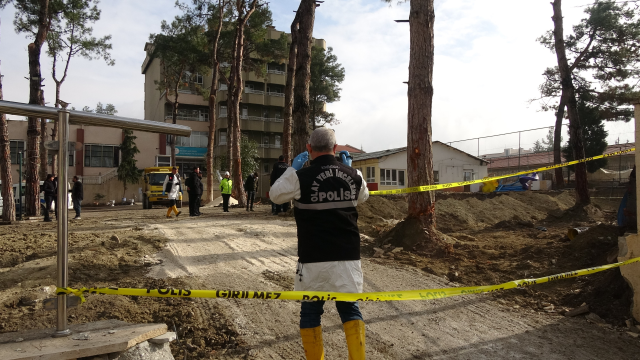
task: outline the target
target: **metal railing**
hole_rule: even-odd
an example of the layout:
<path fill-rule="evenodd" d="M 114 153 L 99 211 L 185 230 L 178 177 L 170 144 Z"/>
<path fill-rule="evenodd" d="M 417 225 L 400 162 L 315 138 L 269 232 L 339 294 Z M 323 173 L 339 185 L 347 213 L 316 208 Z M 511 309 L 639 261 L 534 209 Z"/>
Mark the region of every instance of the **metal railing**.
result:
<path fill-rule="evenodd" d="M 83 176 L 82 179 L 82 183 L 84 184 L 101 185 L 114 178 L 117 177 L 117 172 L 118 168 L 115 168 L 102 175 L 92 176 Z"/>
<path fill-rule="evenodd" d="M 267 73 L 271 74 L 284 75 L 287 73 L 285 71 L 277 70 L 267 70 Z"/>
<path fill-rule="evenodd" d="M 59 146 L 58 167 L 59 171 L 58 178 L 59 183 L 65 184 L 69 182 L 68 170 L 69 164 L 69 124 L 89 125 L 166 134 L 189 137 L 192 130 L 187 126 L 163 123 L 163 122 L 143 120 L 102 114 L 91 113 L 66 109 L 66 106 L 59 108 L 12 102 L 0 100 L 0 113 L 21 116 L 58 120 L 58 132 Z M 57 218 L 57 259 L 56 284 L 58 288 L 66 288 L 68 284 L 68 211 L 60 211 Z M 52 336 L 57 337 L 69 336 L 71 332 L 68 327 L 67 316 L 67 294 L 58 294 L 57 299 L 57 312 L 56 331 Z M 60 209 L 68 209 L 68 197 L 66 192 L 58 192 L 57 203 Z"/>
<path fill-rule="evenodd" d="M 273 96 L 280 97 L 284 97 L 285 95 L 284 93 L 278 92 L 270 92 L 272 91 L 268 92 L 268 95 Z"/>
<path fill-rule="evenodd" d="M 262 90 L 257 90 L 249 88 L 245 88 L 245 93 L 252 94 L 264 95 L 265 92 Z"/>
<path fill-rule="evenodd" d="M 202 116 L 191 116 L 177 115 L 176 120 L 191 121 L 195 121 L 206 122 L 208 121 L 208 117 Z M 166 117 L 165 115 L 165 120 L 173 120 L 173 118 L 171 115 L 167 115 Z"/>

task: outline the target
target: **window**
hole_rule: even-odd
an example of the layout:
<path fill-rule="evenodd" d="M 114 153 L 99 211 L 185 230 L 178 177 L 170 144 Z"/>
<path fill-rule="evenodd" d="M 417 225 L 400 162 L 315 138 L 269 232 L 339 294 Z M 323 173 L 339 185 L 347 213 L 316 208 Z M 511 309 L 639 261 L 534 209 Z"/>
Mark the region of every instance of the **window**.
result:
<path fill-rule="evenodd" d="M 380 185 L 394 186 L 398 185 L 397 172 L 397 170 L 393 169 L 380 169 Z"/>
<path fill-rule="evenodd" d="M 207 147 L 208 138 L 207 140 L 207 132 L 192 131 L 191 136 L 187 138 L 188 137 L 176 137 L 176 146 L 202 148 Z"/>
<path fill-rule="evenodd" d="M 248 116 L 248 106 L 243 106 L 242 109 L 242 113 L 241 118 L 247 118 Z"/>
<path fill-rule="evenodd" d="M 196 73 L 194 76 L 194 83 L 202 85 L 203 83 L 203 76 L 200 74 Z"/>
<path fill-rule="evenodd" d="M 85 145 L 85 153 L 84 166 L 87 167 L 108 167 L 106 168 L 118 167 L 119 163 L 119 147 L 114 145 Z"/>
<path fill-rule="evenodd" d="M 222 106 L 222 104 L 219 108 L 219 116 L 222 118 L 227 117 L 227 106 Z"/>
<path fill-rule="evenodd" d="M 219 136 L 219 145 L 226 145 L 227 143 L 227 133 L 224 131 L 220 131 Z"/>
<path fill-rule="evenodd" d="M 10 156 L 11 164 L 18 164 L 18 154 L 19 152 L 23 152 L 23 160 L 24 158 L 25 141 L 21 140 L 10 140 Z"/>
<path fill-rule="evenodd" d="M 439 184 L 439 171 L 433 171 L 434 183 L 435 184 Z"/>
<path fill-rule="evenodd" d="M 75 152 L 70 152 L 69 155 L 68 162 L 68 166 L 70 167 L 75 166 L 75 162 L 74 164 L 75 158 Z M 50 167 L 53 163 L 53 155 L 49 153 L 48 152 L 47 159 L 47 163 Z"/>
<path fill-rule="evenodd" d="M 366 180 L 367 183 L 374 183 L 376 182 L 375 177 L 375 167 L 367 167 Z"/>
<path fill-rule="evenodd" d="M 264 163 L 263 168 L 263 174 L 269 174 L 269 165 L 268 163 Z"/>
<path fill-rule="evenodd" d="M 269 136 L 264 136 L 263 139 L 263 146 L 265 147 L 269 147 Z"/>
<path fill-rule="evenodd" d="M 185 71 L 183 76 L 182 78 L 183 82 L 188 83 L 193 82 L 193 83 L 202 85 L 203 83 L 203 77 L 202 75 L 197 73 L 193 74 L 187 71 Z"/>
<path fill-rule="evenodd" d="M 401 186 L 405 186 L 405 171 L 403 170 L 399 170 L 398 173 L 398 185 Z"/>
<path fill-rule="evenodd" d="M 475 172 L 474 174 L 473 170 L 465 169 L 464 172 L 464 181 L 470 181 L 475 179 Z"/>
<path fill-rule="evenodd" d="M 219 89 L 220 91 L 224 91 L 228 90 L 227 84 L 225 83 L 219 83 Z"/>
<path fill-rule="evenodd" d="M 199 114 L 199 121 L 208 122 L 209 120 L 209 112 L 207 111 L 200 111 Z"/>
<path fill-rule="evenodd" d="M 157 156 L 156 159 L 156 166 L 171 166 L 171 160 L 170 156 Z"/>
<path fill-rule="evenodd" d="M 279 147 L 281 144 L 281 137 L 280 135 L 276 135 L 275 138 L 275 145 Z"/>

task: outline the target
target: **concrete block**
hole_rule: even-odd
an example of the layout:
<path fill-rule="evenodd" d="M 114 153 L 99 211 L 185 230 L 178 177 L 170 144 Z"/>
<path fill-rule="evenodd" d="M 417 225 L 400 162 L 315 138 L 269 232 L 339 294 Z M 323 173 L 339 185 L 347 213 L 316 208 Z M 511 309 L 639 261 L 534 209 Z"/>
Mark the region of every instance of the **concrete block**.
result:
<path fill-rule="evenodd" d="M 632 311 L 632 315 L 636 321 L 640 321 L 640 263 L 634 263 L 620 267 L 621 274 L 632 288 L 634 292 Z M 633 258 L 640 257 L 640 236 L 637 234 L 625 234 L 625 237 L 619 237 L 619 254 L 618 261 L 625 261 Z"/>
<path fill-rule="evenodd" d="M 147 341 L 145 341 L 123 352 L 109 354 L 108 360 L 175 360 L 170 350 L 169 341 L 161 344 L 153 344 Z"/>
<path fill-rule="evenodd" d="M 168 343 L 172 341 L 176 340 L 177 337 L 175 332 L 168 332 L 164 334 L 154 338 L 148 340 L 150 343 L 155 344 L 159 344 Z"/>

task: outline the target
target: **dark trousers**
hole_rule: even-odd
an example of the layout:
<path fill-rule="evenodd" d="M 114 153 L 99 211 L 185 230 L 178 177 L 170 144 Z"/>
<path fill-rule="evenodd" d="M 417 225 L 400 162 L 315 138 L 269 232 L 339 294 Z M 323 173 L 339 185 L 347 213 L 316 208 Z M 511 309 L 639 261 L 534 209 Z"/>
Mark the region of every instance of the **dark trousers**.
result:
<path fill-rule="evenodd" d="M 222 194 L 223 200 L 223 211 L 228 212 L 229 204 L 229 200 L 231 195 L 229 194 Z"/>
<path fill-rule="evenodd" d="M 289 208 L 289 202 L 287 202 L 283 204 L 273 204 L 272 202 L 272 213 L 273 211 L 276 215 L 277 214 L 281 212 L 287 212 Z"/>
<path fill-rule="evenodd" d="M 254 202 L 255 198 L 255 191 L 248 191 L 247 194 L 247 209 L 251 208 L 252 210 Z"/>
<path fill-rule="evenodd" d="M 197 215 L 201 212 L 199 212 L 200 201 L 201 195 L 199 194 L 190 192 L 189 195 L 189 214 L 192 216 Z"/>
<path fill-rule="evenodd" d="M 80 217 L 81 211 L 81 200 L 76 199 L 72 199 L 73 205 L 73 207 L 75 211 L 76 217 Z"/>
<path fill-rule="evenodd" d="M 46 196 L 45 194 L 45 203 L 44 220 L 49 220 L 50 218 L 50 216 L 49 211 L 54 200 L 54 196 Z M 57 213 L 56 216 L 57 218 Z"/>
<path fill-rule="evenodd" d="M 301 306 L 300 329 L 314 328 L 321 325 L 321 317 L 324 312 L 323 308 L 325 301 L 302 301 Z M 356 302 L 335 301 L 336 308 L 343 324 L 349 321 L 356 320 L 363 320 L 362 315 L 359 309 L 358 303 Z"/>

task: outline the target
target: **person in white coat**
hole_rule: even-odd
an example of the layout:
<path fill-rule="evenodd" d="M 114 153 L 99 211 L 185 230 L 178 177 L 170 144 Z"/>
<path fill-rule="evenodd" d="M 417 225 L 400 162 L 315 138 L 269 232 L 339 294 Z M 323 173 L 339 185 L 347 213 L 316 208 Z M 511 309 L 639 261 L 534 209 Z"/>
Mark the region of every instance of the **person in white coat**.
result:
<path fill-rule="evenodd" d="M 269 191 L 273 203 L 280 204 L 294 200 L 294 213 L 297 225 L 298 243 L 298 264 L 295 280 L 295 291 L 309 291 L 357 293 L 363 293 L 363 277 L 360 261 L 360 237 L 357 223 L 358 215 L 356 206 L 369 198 L 368 189 L 360 171 L 352 168 L 348 153 L 341 154 L 341 161 L 335 158 L 336 142 L 334 130 L 320 127 L 313 132 L 306 147 L 308 151 L 297 156 L 290 167 L 275 182 Z M 324 359 L 321 323 L 324 301 L 302 301 L 301 306 L 300 332 L 307 359 Z M 363 319 L 357 302 L 336 301 L 336 306 L 344 327 L 350 359 L 357 360 L 365 358 L 365 331 Z M 312 161 L 309 167 L 301 168 L 310 156 Z"/>
<path fill-rule="evenodd" d="M 175 212 L 177 218 L 181 213 L 181 211 L 177 211 L 176 202 L 179 198 L 180 193 L 182 192 L 180 178 L 176 167 L 172 167 L 172 173 L 166 176 L 163 185 L 163 191 L 162 195 L 168 194 L 167 197 L 170 201 L 166 216 L 167 218 L 171 218 L 172 211 Z"/>

